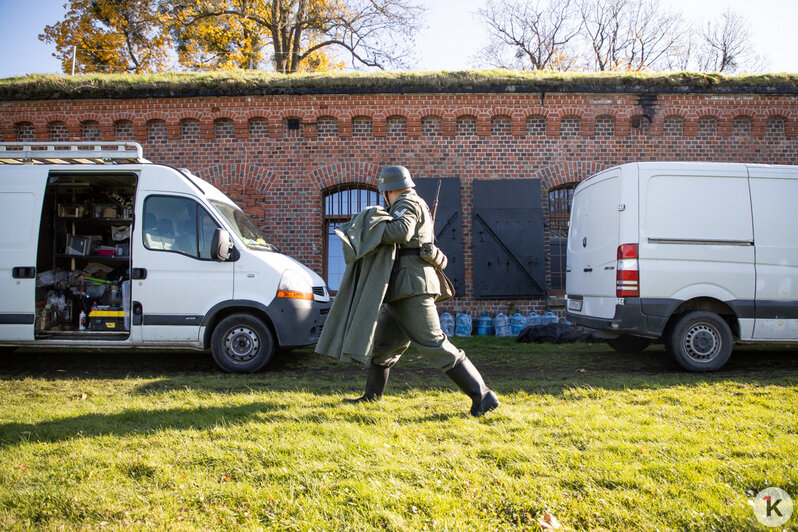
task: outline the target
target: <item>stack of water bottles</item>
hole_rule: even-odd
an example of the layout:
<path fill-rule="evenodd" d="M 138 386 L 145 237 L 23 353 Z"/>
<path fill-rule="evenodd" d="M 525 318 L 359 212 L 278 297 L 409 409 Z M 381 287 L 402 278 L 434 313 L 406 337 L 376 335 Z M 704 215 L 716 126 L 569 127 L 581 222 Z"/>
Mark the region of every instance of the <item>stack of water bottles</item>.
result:
<path fill-rule="evenodd" d="M 481 336 L 488 336 L 493 335 L 501 337 L 517 337 L 525 327 L 536 326 L 558 323 L 559 319 L 557 315 L 548 310 L 543 316 L 531 311 L 526 317 L 518 309 L 510 318 L 501 311 L 492 319 L 485 310 L 477 320 L 476 335 Z M 445 310 L 440 317 L 440 325 L 443 332 L 448 336 L 469 337 L 473 332 L 473 321 L 467 310 L 453 316 Z"/>
<path fill-rule="evenodd" d="M 448 311 L 444 310 L 440 317 L 440 326 L 442 331 L 449 337 L 457 336 L 462 337 L 470 337 L 472 334 L 472 319 L 468 312 L 466 311 L 457 314 L 456 317 L 452 316 Z"/>

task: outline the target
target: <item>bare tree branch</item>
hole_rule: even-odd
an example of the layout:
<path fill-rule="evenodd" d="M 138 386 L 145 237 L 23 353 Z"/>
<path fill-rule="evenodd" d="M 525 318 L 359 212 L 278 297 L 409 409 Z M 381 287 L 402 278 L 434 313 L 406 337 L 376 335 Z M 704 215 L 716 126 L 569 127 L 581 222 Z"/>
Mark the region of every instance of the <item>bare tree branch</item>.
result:
<path fill-rule="evenodd" d="M 719 20 L 708 22 L 701 32 L 699 51 L 696 55 L 697 68 L 704 71 L 725 72 L 735 72 L 741 69 L 752 71 L 763 68 L 763 60 L 751 51 L 751 40 L 748 21 L 741 15 L 727 8 L 721 15 Z"/>
<path fill-rule="evenodd" d="M 478 13 L 488 27 L 490 40 L 481 52 L 481 58 L 489 64 L 502 68 L 515 68 L 537 70 L 549 69 L 568 70 L 573 66 L 575 58 L 568 44 L 579 34 L 580 26 L 574 14 L 572 0 L 554 0 L 544 5 L 518 0 L 489 0 L 485 8 L 480 9 Z"/>
<path fill-rule="evenodd" d="M 273 67 L 278 71 L 287 73 L 296 72 L 316 54 L 337 49 L 348 54 L 354 66 L 385 68 L 389 66 L 403 67 L 412 51 L 413 37 L 418 28 L 423 9 L 413 0 L 164 0 L 175 21 L 175 33 L 181 41 L 192 47 L 194 55 L 201 57 L 204 50 L 214 49 L 210 42 L 219 36 L 215 27 L 207 28 L 211 23 L 229 27 L 231 19 L 260 36 L 260 41 L 271 46 Z M 241 46 L 235 38 L 225 35 L 224 46 L 232 52 Z"/>

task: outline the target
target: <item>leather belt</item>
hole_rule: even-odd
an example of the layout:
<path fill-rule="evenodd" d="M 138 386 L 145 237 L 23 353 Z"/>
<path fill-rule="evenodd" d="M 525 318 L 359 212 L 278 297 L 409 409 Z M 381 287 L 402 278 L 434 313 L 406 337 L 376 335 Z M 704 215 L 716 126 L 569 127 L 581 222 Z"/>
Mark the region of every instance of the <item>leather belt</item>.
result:
<path fill-rule="evenodd" d="M 419 256 L 420 254 L 420 249 L 418 248 L 400 248 L 398 252 L 398 256 L 400 257 L 407 256 Z"/>

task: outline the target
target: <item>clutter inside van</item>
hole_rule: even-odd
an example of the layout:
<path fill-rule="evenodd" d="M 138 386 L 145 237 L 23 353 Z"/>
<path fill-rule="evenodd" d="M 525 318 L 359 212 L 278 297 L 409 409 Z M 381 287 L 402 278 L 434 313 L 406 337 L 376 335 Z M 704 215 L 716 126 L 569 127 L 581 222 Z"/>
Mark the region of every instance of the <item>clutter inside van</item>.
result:
<path fill-rule="evenodd" d="M 104 176 L 84 176 L 71 174 L 51 177 L 46 188 L 40 228 L 36 291 L 36 337 L 94 334 L 126 334 L 130 329 L 130 241 L 134 201 L 135 177 L 122 175 Z"/>

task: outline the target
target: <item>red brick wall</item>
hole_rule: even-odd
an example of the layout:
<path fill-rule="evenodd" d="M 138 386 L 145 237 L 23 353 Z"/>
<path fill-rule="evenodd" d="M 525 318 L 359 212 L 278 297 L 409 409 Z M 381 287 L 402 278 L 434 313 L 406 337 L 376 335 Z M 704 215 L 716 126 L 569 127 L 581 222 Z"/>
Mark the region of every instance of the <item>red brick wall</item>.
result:
<path fill-rule="evenodd" d="M 462 185 L 467 296 L 445 305 L 451 310 L 466 308 L 475 312 L 505 310 L 509 301 L 477 301 L 472 298 L 470 228 L 473 179 L 540 178 L 545 212 L 548 188 L 581 180 L 602 169 L 629 161 L 684 160 L 798 164 L 798 97 L 757 94 L 658 94 L 651 107 L 642 107 L 637 93 L 444 94 L 399 94 L 256 96 L 118 100 L 81 100 L 0 102 L 0 131 L 5 141 L 81 140 L 85 136 L 107 140 L 134 140 L 143 144 L 147 159 L 188 169 L 222 189 L 244 208 L 277 246 L 321 273 L 323 269 L 322 193 L 325 189 L 339 183 L 355 182 L 375 184 L 380 167 L 400 163 L 420 177 L 460 177 Z M 545 309 L 549 302 L 545 299 L 514 301 L 524 311 Z M 299 119 L 299 129 L 288 129 L 289 118 Z"/>

